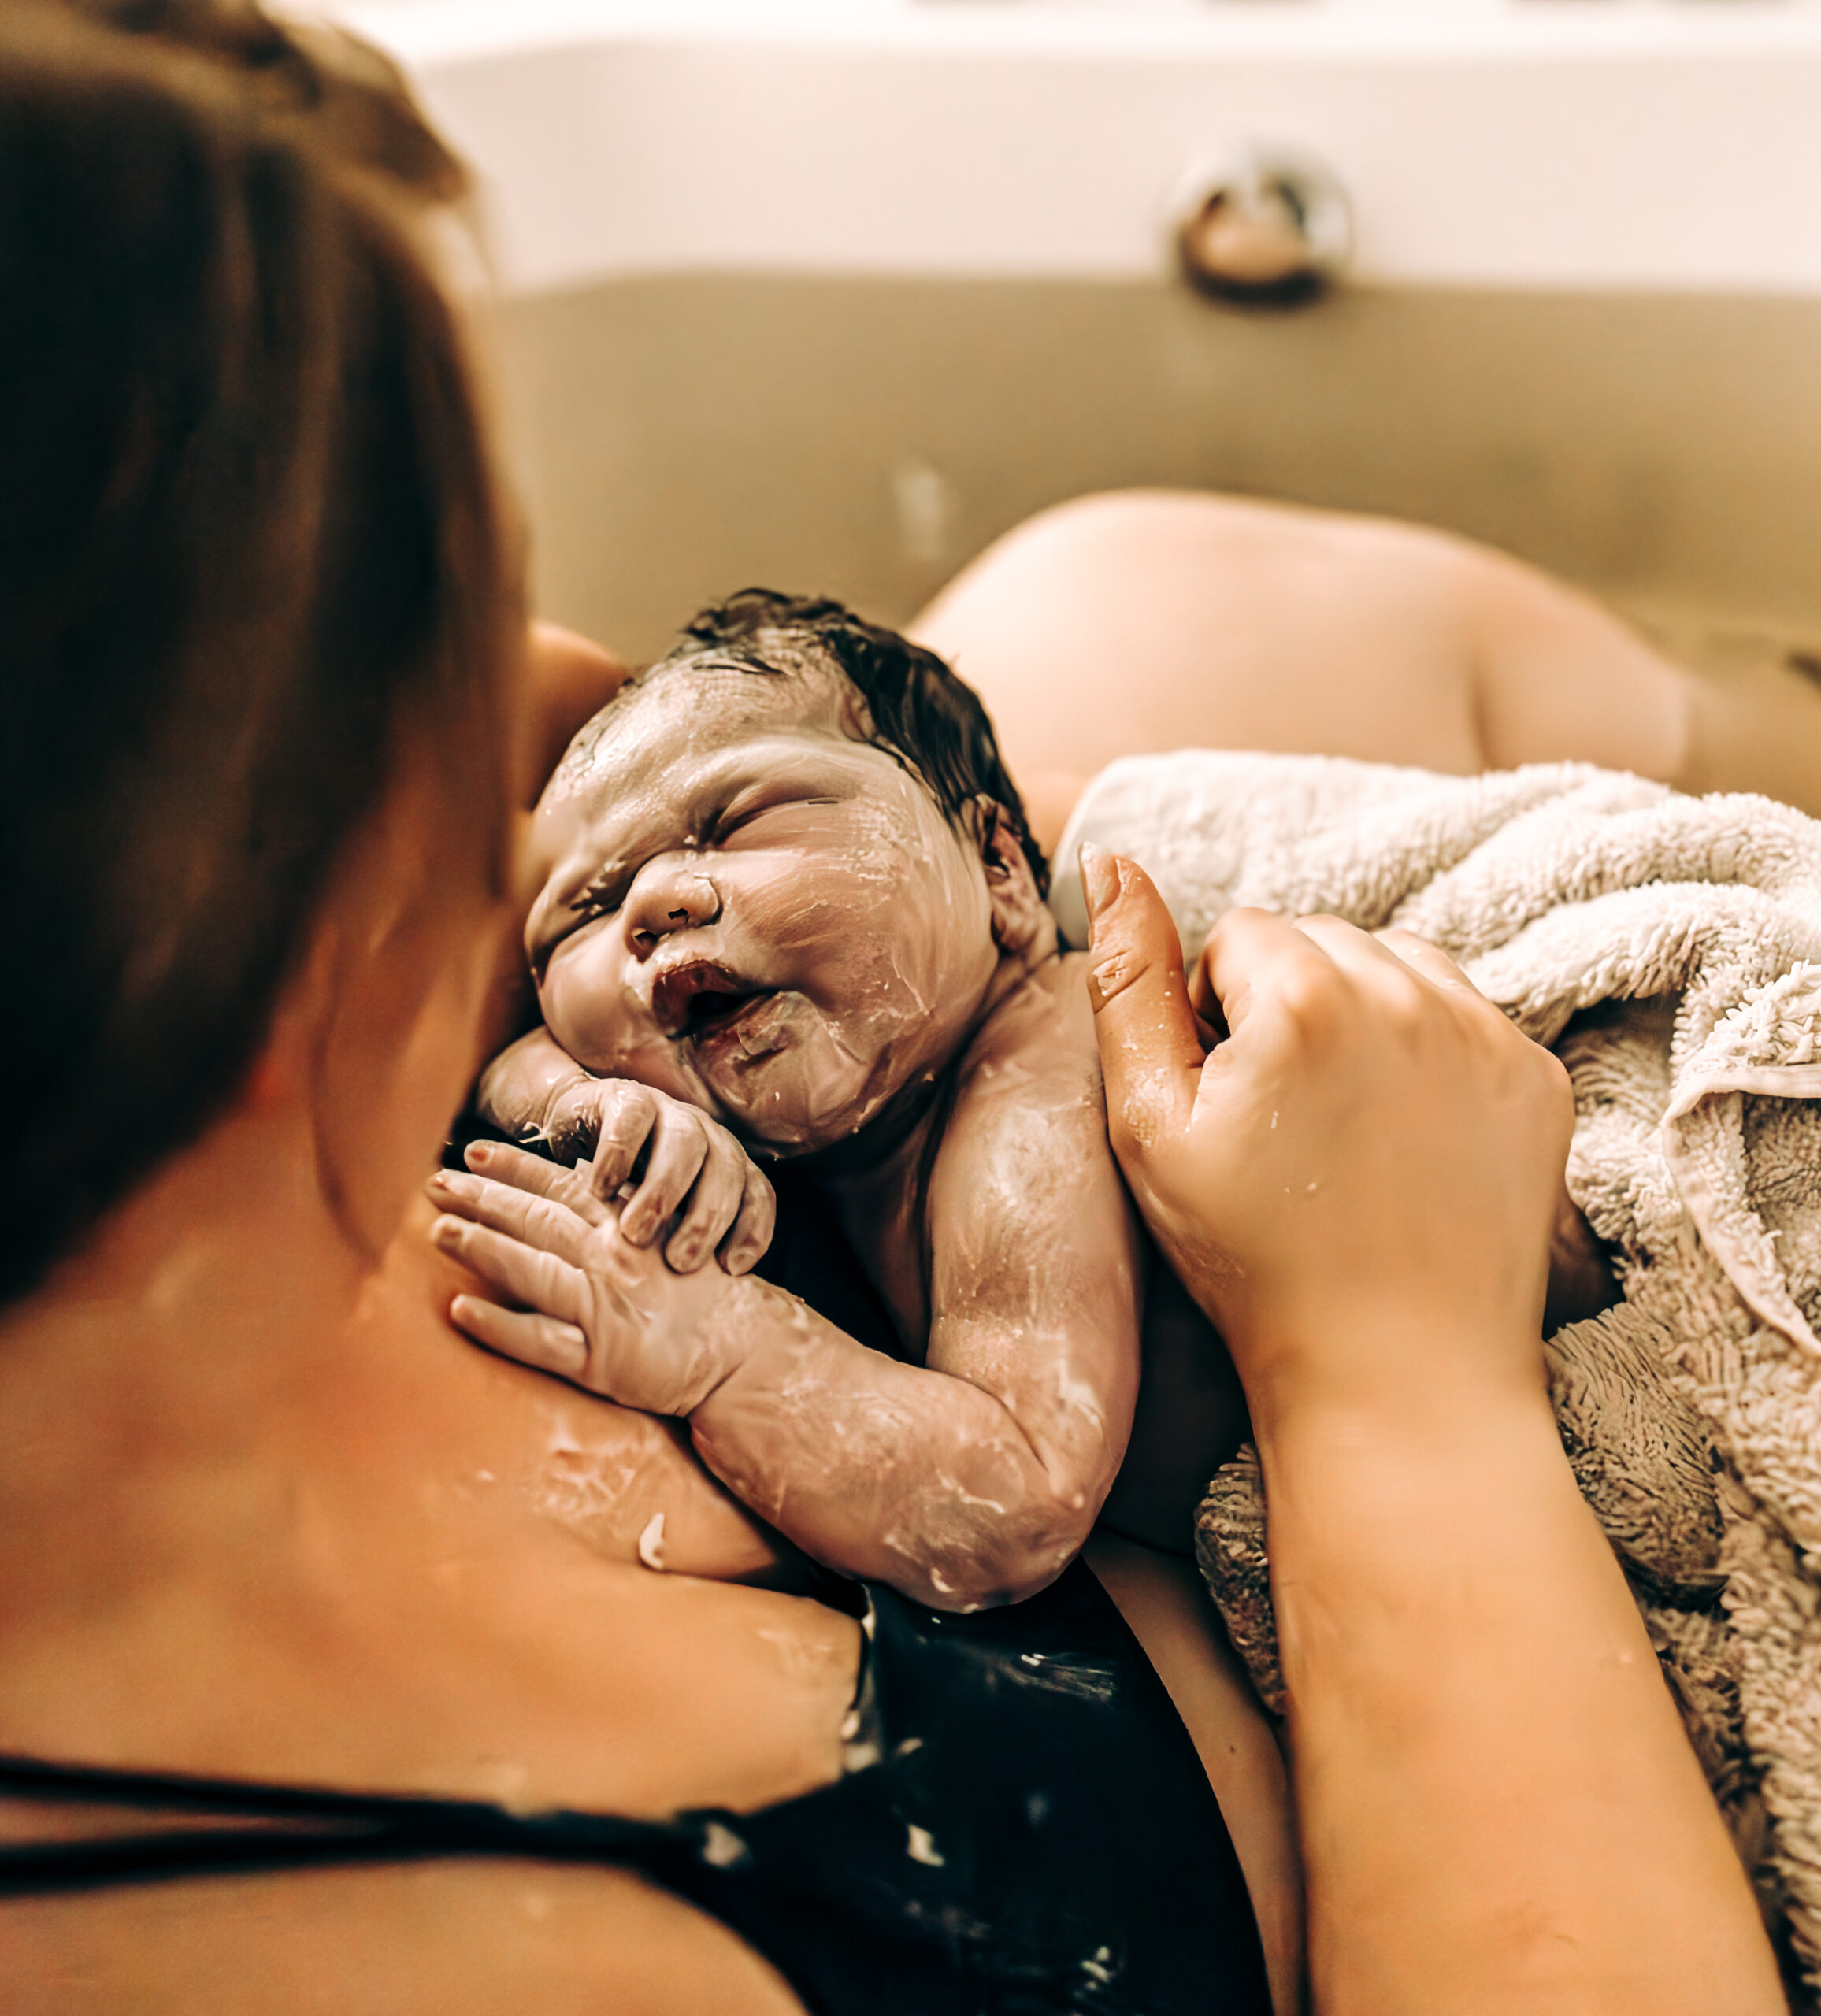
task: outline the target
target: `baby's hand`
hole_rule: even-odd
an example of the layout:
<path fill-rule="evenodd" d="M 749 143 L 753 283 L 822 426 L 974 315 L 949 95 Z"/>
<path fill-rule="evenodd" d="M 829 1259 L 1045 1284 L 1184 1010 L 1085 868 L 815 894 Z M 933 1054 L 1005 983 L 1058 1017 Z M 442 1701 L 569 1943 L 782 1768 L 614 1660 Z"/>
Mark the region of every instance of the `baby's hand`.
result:
<path fill-rule="evenodd" d="M 521 1309 L 465 1294 L 454 1298 L 449 1315 L 456 1325 L 483 1346 L 629 1406 L 658 1414 L 687 1415 L 720 1383 L 741 1355 L 736 1325 L 726 1306 L 733 1287 L 714 1269 L 681 1277 L 624 1236 L 622 1221 L 632 1207 L 600 1196 L 585 1164 L 571 1171 L 509 1145 L 476 1143 L 465 1151 L 473 1174 L 439 1171 L 429 1182 L 430 1195 L 443 1212 L 432 1230 L 436 1243 Z"/>
<path fill-rule="evenodd" d="M 560 1162 L 577 1163 L 596 1199 L 614 1201 L 630 1183 L 619 1217 L 619 1235 L 635 1247 L 648 1247 L 669 1226 L 663 1257 L 679 1273 L 693 1272 L 717 1251 L 727 1273 L 741 1274 L 755 1265 L 770 1244 L 776 1203 L 770 1184 L 728 1132 L 691 1106 L 636 1082 L 590 1076 L 541 1029 L 503 1052 L 482 1076 L 480 1106 L 488 1120 L 521 1139 L 546 1142 Z"/>
<path fill-rule="evenodd" d="M 632 1080 L 588 1079 L 558 1095 L 565 1138 L 580 1153 L 592 1143 L 592 1167 L 577 1163 L 594 1196 L 604 1202 L 624 1196 L 618 1226 L 619 1237 L 636 1247 L 649 1247 L 670 1226 L 662 1254 L 674 1271 L 690 1273 L 717 1253 L 728 1273 L 750 1271 L 768 1249 L 775 1223 L 775 1198 L 770 1184 L 729 1132 L 695 1107 Z"/>

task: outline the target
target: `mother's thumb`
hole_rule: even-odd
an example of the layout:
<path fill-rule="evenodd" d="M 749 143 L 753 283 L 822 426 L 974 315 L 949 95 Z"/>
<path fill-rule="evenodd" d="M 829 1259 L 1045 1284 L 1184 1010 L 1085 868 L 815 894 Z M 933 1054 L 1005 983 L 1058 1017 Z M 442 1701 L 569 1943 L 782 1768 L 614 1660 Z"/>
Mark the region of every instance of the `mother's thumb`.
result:
<path fill-rule="evenodd" d="M 1122 1162 L 1185 1132 L 1192 1110 L 1204 1056 L 1187 995 L 1179 937 L 1168 912 L 1147 874 L 1135 864 L 1084 843 L 1081 858 L 1082 880 L 1092 925 L 1089 986 L 1107 1092 L 1110 1136 Z"/>

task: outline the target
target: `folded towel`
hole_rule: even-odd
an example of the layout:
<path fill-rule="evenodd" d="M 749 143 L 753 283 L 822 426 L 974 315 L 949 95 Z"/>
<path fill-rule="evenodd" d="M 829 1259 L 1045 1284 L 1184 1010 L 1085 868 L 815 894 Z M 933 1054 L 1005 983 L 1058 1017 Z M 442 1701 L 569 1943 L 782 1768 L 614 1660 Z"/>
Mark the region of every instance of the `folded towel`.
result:
<path fill-rule="evenodd" d="M 1366 928 L 1403 925 L 1441 945 L 1528 1035 L 1557 1049 L 1574 1084 L 1578 1118 L 1567 1174 L 1570 1193 L 1613 1253 L 1625 1303 L 1548 1340 L 1551 1390 L 1574 1473 L 1628 1571 L 1664 1670 L 1808 2010 L 1821 2011 L 1821 822 L 1754 795 L 1688 798 L 1636 777 L 1566 764 L 1461 779 L 1337 759 L 1196 751 L 1118 762 L 1090 787 L 1060 847 L 1055 907 L 1071 943 L 1086 937 L 1076 851 L 1084 839 L 1138 861 L 1152 874 L 1192 954 L 1219 914 L 1238 904 L 1340 914 Z M 1248 1450 L 1215 1480 L 1198 1519 L 1198 1554 L 1217 1602 L 1265 1697 L 1281 1705 L 1257 1463 Z"/>

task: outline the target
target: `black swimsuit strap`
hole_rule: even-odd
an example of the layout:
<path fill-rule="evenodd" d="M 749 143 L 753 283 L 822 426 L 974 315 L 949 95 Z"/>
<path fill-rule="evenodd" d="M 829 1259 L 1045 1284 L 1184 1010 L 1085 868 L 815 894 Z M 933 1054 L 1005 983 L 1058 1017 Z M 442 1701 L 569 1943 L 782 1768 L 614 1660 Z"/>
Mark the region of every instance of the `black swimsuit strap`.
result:
<path fill-rule="evenodd" d="M 931 1612 L 882 1589 L 829 1588 L 828 1599 L 862 1614 L 867 1644 L 843 1778 L 756 1814 L 694 1813 L 662 1825 L 569 1811 L 521 1815 L 480 1803 L 333 1792 L 0 1757 L 0 1796 L 146 1809 L 146 1825 L 121 1836 L 0 1847 L 0 1897 L 218 1873 L 484 1855 L 628 1867 L 714 1916 L 773 1962 L 813 2016 L 1268 2016 L 1270 2003 L 1256 1925 L 1225 1825 L 1189 1737 L 1138 1644 L 1085 1567 L 1078 1562 L 1042 1595 L 1014 1608 L 965 1617 Z M 813 1192 L 793 1211 L 787 1180 L 768 1271 L 862 1341 L 889 1352 L 896 1347 L 888 1319 Z"/>
<path fill-rule="evenodd" d="M 0 1797 L 140 1809 L 149 1815 L 196 1816 L 228 1824 L 159 1826 L 155 1820 L 116 1835 L 0 1844 L 0 1897 L 242 1870 L 414 1859 L 454 1855 L 526 1855 L 652 1867 L 684 1856 L 714 1863 L 738 1821 L 719 1810 L 683 1812 L 663 1822 L 556 1807 L 521 1814 L 490 1803 L 441 1796 L 362 1792 L 188 1773 L 65 1762 L 0 1752 Z M 844 1750 L 847 1769 L 861 1768 L 880 1755 L 873 1599 L 862 1587 L 829 1577 L 827 1595 L 862 1623 L 859 1670 Z"/>
<path fill-rule="evenodd" d="M 362 1793 L 0 1756 L 0 1796 L 143 1809 L 148 1822 L 114 1835 L 0 1845 L 0 1895 L 17 1896 L 221 1872 L 464 1855 L 525 1855 L 530 1847 L 554 1859 L 639 1862 L 700 1837 L 713 1816 L 688 1816 L 667 1825 L 566 1810 L 523 1816 L 483 1802 Z M 201 1816 L 224 1824 L 159 1825 L 157 1815 Z"/>
<path fill-rule="evenodd" d="M 1269 2006 L 1256 1927 L 1232 1847 L 1192 1745 L 1137 1644 L 1087 1569 L 1078 1563 L 1048 1591 L 1014 1609 L 965 1617 L 929 1611 L 882 1588 L 869 1589 L 870 1684 L 855 1720 L 847 1774 L 817 1791 L 749 1814 L 696 1811 L 660 1824 L 569 1810 L 524 1814 L 474 1802 L 339 1792 L 0 1757 L 0 1796 L 143 1810 L 109 1836 L 0 1847 L 0 1898 L 184 1878 L 477 1855 L 627 1868 L 711 1914 L 770 1961 L 815 2016 L 1266 2016 Z"/>

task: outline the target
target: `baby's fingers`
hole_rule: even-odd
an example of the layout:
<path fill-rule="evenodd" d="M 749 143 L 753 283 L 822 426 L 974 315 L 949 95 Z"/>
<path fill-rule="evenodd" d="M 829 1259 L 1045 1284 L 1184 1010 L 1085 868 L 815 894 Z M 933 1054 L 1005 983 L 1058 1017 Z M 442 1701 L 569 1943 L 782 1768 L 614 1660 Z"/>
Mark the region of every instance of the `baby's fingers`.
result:
<path fill-rule="evenodd" d="M 591 1180 L 592 1192 L 603 1199 L 614 1199 L 629 1179 L 657 1117 L 662 1102 L 651 1089 L 632 1081 L 609 1081 L 594 1088 L 596 1140 Z"/>
<path fill-rule="evenodd" d="M 436 1244 L 511 1299 L 543 1314 L 570 1323 L 580 1323 L 588 1314 L 587 1283 L 581 1270 L 552 1254 L 484 1226 L 446 1214 L 436 1221 L 432 1235 Z"/>
<path fill-rule="evenodd" d="M 451 1320 L 465 1334 L 483 1347 L 532 1367 L 580 1384 L 588 1369 L 588 1351 L 585 1334 L 578 1326 L 540 1314 L 510 1311 L 478 1297 L 464 1295 L 454 1298 L 449 1310 Z"/>
<path fill-rule="evenodd" d="M 692 1109 L 667 1099 L 659 1104 L 651 1133 L 649 1153 L 645 1173 L 625 1206 L 620 1219 L 620 1231 L 631 1244 L 648 1247 L 661 1227 L 673 1217 L 697 1180 L 709 1153 L 708 1128 L 702 1117 Z"/>
<path fill-rule="evenodd" d="M 585 1259 L 589 1227 L 566 1200 L 530 1193 L 511 1184 L 476 1175 L 439 1170 L 427 1185 L 432 1198 L 442 1210 L 577 1265 Z"/>
<path fill-rule="evenodd" d="M 737 1217 L 744 1199 L 745 1158 L 732 1141 L 718 1130 L 710 1130 L 705 1143 L 706 1155 L 681 1219 L 665 1249 L 666 1261 L 674 1271 L 685 1273 L 695 1271 L 711 1255 Z"/>
<path fill-rule="evenodd" d="M 744 1164 L 743 1193 L 740 1210 L 731 1231 L 721 1242 L 719 1251 L 722 1267 L 729 1275 L 740 1275 L 751 1270 L 770 1248 L 775 1226 L 776 1199 L 773 1188 L 763 1173 L 748 1162 Z"/>

